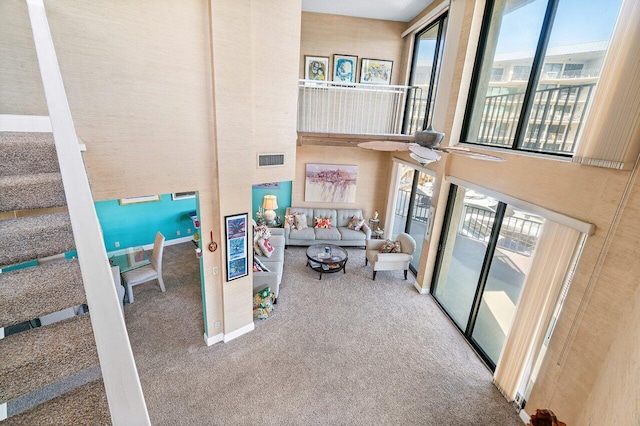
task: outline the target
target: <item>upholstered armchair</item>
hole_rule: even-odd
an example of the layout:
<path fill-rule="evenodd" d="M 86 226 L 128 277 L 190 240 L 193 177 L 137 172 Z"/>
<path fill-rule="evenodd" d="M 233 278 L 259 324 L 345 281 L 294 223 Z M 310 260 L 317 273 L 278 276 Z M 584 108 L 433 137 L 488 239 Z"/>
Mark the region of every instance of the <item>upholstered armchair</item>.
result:
<path fill-rule="evenodd" d="M 370 262 L 373 267 L 373 280 L 375 280 L 377 271 L 394 270 L 404 270 L 404 278 L 407 279 L 408 268 L 416 248 L 416 242 L 408 233 L 402 233 L 398 235 L 397 240 L 400 244 L 401 253 L 380 253 L 380 250 L 386 242 L 386 240 L 374 239 L 370 239 L 366 241 L 366 253 L 365 266 Z"/>

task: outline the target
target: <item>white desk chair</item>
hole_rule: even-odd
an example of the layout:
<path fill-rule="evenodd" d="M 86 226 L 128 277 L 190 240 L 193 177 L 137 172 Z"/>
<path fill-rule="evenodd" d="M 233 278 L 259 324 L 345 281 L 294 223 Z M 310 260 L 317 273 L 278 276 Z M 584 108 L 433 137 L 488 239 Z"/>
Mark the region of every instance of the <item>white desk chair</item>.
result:
<path fill-rule="evenodd" d="M 129 303 L 133 303 L 134 299 L 132 287 L 139 284 L 156 279 L 157 280 L 162 292 L 165 292 L 165 288 L 162 276 L 162 257 L 165 238 L 160 232 L 157 232 L 154 243 L 153 253 L 150 260 L 151 264 L 123 273 L 122 278 L 126 284 Z"/>

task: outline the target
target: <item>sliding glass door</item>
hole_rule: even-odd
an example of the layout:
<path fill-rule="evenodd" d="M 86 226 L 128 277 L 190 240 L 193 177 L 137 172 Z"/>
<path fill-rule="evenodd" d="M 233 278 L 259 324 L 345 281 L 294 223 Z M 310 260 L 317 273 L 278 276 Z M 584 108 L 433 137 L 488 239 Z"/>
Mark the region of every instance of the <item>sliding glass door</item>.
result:
<path fill-rule="evenodd" d="M 432 288 L 432 293 L 434 297 L 493 370 L 497 363 L 516 308 L 523 285 L 530 268 L 533 254 L 543 222 L 543 218 L 517 209 L 475 191 L 452 185 Z"/>
<path fill-rule="evenodd" d="M 430 175 L 403 164 L 400 164 L 400 183 L 397 194 L 396 200 L 393 231 L 391 237 L 394 241 L 399 233 L 405 232 L 411 235 L 416 242 L 416 249 L 410 267 L 413 273 L 417 273 L 422 248 L 422 244 L 425 234 L 432 194 L 432 189 L 435 178 Z"/>

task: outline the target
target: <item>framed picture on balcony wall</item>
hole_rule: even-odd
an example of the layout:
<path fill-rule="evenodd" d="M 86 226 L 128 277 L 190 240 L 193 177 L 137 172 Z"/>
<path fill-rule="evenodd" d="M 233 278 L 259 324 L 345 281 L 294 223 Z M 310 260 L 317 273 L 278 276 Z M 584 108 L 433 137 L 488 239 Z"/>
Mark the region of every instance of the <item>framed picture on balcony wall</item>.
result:
<path fill-rule="evenodd" d="M 305 55 L 305 80 L 328 81 L 329 61 L 329 57 L 317 56 L 313 56 Z"/>
<path fill-rule="evenodd" d="M 361 63 L 360 72 L 360 83 L 370 84 L 389 85 L 391 81 L 391 77 L 393 64 L 393 61 L 389 60 L 384 60 L 363 58 Z"/>
<path fill-rule="evenodd" d="M 348 55 L 334 54 L 333 59 L 333 81 L 337 82 L 350 83 L 356 83 L 356 74 L 358 57 Z"/>

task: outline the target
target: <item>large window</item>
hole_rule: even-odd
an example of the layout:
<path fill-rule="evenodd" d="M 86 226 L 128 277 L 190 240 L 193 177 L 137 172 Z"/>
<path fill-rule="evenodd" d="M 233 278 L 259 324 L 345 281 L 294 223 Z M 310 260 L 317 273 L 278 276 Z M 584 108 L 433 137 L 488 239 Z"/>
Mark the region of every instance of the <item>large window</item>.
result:
<path fill-rule="evenodd" d="M 489 0 L 487 4 L 462 134 L 463 142 L 495 146 L 527 151 L 549 153 L 570 156 L 574 153 L 577 139 L 584 122 L 602 66 L 607 47 L 622 0 L 592 0 L 588 2 L 577 0 Z M 511 87 L 509 94 L 498 94 L 492 89 L 498 85 Z M 511 69 L 498 79 L 495 72 L 499 69 Z"/>
<path fill-rule="evenodd" d="M 431 120 L 435 100 L 435 96 L 443 48 L 447 17 L 446 13 L 433 21 L 423 30 L 416 35 L 411 69 L 410 84 L 411 88 L 407 102 L 405 114 L 404 133 L 411 134 L 418 130 L 422 130 L 427 127 Z"/>

